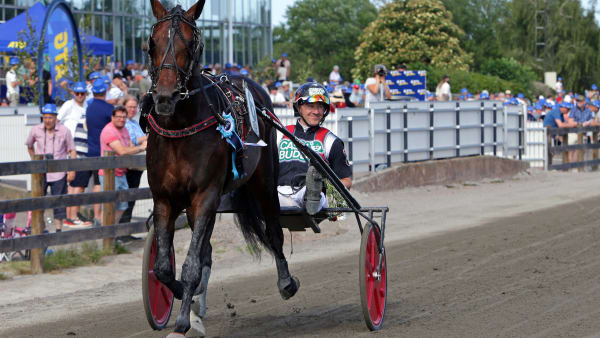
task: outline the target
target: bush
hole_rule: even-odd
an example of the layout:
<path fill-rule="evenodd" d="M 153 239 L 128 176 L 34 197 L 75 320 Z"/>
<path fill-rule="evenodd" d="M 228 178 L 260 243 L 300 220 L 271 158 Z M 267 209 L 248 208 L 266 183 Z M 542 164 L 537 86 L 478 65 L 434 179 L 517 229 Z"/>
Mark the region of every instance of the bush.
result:
<path fill-rule="evenodd" d="M 439 82 L 445 74 L 450 75 L 450 82 L 453 93 L 458 93 L 463 88 L 467 88 L 470 93 L 477 93 L 487 89 L 490 93 L 503 92 L 508 89 L 515 93 L 524 93 L 526 97 L 531 95 L 531 90 L 529 86 L 525 86 L 516 82 L 503 80 L 499 77 L 495 76 L 472 72 L 457 70 L 447 71 L 428 67 L 422 68 L 415 68 L 411 66 L 412 69 L 423 69 L 427 70 L 427 87 L 430 92 L 435 93 L 436 87 Z"/>
<path fill-rule="evenodd" d="M 499 77 L 504 80 L 519 84 L 524 87 L 529 88 L 531 84 L 531 82 L 535 80 L 535 74 L 531 68 L 521 64 L 513 58 L 502 58 L 498 59 L 490 59 L 480 67 L 481 73 Z"/>

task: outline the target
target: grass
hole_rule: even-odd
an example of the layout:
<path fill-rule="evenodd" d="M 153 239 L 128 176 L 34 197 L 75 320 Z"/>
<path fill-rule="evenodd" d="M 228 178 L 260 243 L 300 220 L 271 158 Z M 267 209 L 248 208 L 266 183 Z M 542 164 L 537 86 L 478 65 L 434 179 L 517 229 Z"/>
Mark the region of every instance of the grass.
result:
<path fill-rule="evenodd" d="M 123 254 L 131 252 L 124 246 L 116 241 L 112 250 L 103 250 L 99 248 L 96 242 L 87 242 L 82 244 L 79 249 L 73 247 L 66 249 L 59 249 L 52 253 L 45 256 L 42 264 L 44 272 L 57 272 L 66 269 L 76 267 L 99 264 L 104 257 L 116 254 Z M 29 261 L 12 261 L 0 264 L 0 280 L 8 279 L 10 275 L 15 275 L 30 274 L 31 270 L 31 266 Z"/>

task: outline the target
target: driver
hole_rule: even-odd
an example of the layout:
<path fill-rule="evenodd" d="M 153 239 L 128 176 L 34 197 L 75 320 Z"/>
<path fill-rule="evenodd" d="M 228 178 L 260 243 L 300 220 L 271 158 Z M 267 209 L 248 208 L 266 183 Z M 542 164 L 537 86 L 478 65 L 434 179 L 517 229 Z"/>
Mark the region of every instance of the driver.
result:
<path fill-rule="evenodd" d="M 287 130 L 306 143 L 329 164 L 346 188 L 350 189 L 352 182 L 352 171 L 347 159 L 343 142 L 328 129 L 320 126 L 329 112 L 330 102 L 326 89 L 321 85 L 315 82 L 308 82 L 298 88 L 293 104 L 294 110 L 300 116 L 295 125 L 286 126 Z M 323 207 L 327 207 L 327 201 L 323 192 L 323 176 L 312 166 L 307 161 L 302 154 L 288 138 L 278 132 L 278 150 L 280 166 L 278 185 L 279 198 L 281 206 L 290 206 L 305 207 L 308 214 L 313 215 L 319 212 Z"/>

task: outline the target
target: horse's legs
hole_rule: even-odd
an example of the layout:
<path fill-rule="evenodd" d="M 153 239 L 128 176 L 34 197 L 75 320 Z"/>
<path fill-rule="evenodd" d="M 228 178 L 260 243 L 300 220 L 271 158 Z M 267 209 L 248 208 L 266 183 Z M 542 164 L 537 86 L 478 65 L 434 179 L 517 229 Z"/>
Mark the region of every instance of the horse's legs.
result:
<path fill-rule="evenodd" d="M 159 201 L 155 201 L 154 208 L 154 227 L 157 244 L 157 257 L 153 268 L 156 277 L 174 293 L 175 298 L 182 299 L 183 289 L 181 283 L 177 281 L 171 265 L 170 256 L 174 232 L 174 226 L 175 220 L 178 216 L 180 210 L 172 210 L 171 206 L 166 202 Z"/>
<path fill-rule="evenodd" d="M 215 221 L 215 212 L 211 211 L 208 216 L 204 215 L 197 217 L 195 222 L 189 249 L 188 254 L 182 268 L 181 281 L 183 285 L 183 293 L 181 310 L 176 321 L 175 332 L 184 333 L 190 329 L 190 313 L 193 296 L 200 283 L 202 276 L 202 269 L 204 261 L 200 257 L 207 250 L 203 250 L 203 246 L 210 240 Z"/>
<path fill-rule="evenodd" d="M 282 298 L 286 300 L 294 296 L 300 287 L 300 283 L 298 279 L 290 274 L 288 267 L 287 261 L 283 252 L 283 246 L 284 240 L 283 231 L 279 219 L 280 208 L 276 186 L 276 179 L 271 179 L 277 176 L 275 168 L 271 165 L 262 160 L 255 174 L 249 182 L 249 187 L 254 191 L 264 191 L 264 194 L 257 196 L 264 218 L 266 226 L 265 233 L 275 258 L 278 274 L 278 280 L 277 284 Z"/>

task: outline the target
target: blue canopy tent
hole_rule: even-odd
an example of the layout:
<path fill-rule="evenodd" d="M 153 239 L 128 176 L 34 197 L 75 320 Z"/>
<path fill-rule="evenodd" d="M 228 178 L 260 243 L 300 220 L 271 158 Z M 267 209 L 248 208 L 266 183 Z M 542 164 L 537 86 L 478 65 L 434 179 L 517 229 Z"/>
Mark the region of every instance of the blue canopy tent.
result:
<path fill-rule="evenodd" d="M 24 48 L 27 46 L 22 46 L 22 41 L 23 35 L 29 31 L 27 23 L 28 15 L 31 19 L 33 28 L 36 36 L 36 40 L 39 40 L 45 15 L 47 9 L 43 4 L 38 2 L 26 11 L 20 14 L 0 25 L 0 52 L 13 53 L 19 48 Z M 113 55 L 113 43 L 82 32 L 80 38 L 85 50 L 94 56 L 109 55 Z"/>

